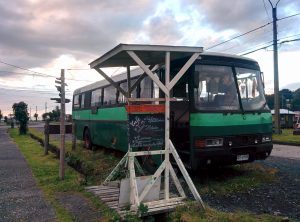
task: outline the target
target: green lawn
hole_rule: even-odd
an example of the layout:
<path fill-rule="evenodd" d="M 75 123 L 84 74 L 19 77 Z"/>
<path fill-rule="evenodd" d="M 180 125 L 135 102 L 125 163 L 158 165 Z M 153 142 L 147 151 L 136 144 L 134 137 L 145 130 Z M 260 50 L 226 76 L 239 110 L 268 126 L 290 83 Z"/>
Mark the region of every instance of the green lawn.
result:
<path fill-rule="evenodd" d="M 300 146 L 300 135 L 293 135 L 293 129 L 282 129 L 282 134 L 276 135 L 278 134 L 273 134 L 273 142 L 283 142 L 298 143 Z"/>

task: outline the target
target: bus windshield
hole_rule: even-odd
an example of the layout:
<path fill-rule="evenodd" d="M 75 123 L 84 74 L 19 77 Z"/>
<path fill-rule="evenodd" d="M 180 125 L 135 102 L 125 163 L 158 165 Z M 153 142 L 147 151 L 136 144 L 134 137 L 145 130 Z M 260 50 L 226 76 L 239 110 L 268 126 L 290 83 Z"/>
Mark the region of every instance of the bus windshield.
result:
<path fill-rule="evenodd" d="M 243 68 L 236 68 L 237 77 L 238 85 L 242 103 L 243 109 L 246 111 L 258 110 L 263 109 L 265 108 L 266 102 L 264 95 L 264 90 L 260 73 L 258 70 L 255 70 Z"/>
<path fill-rule="evenodd" d="M 194 86 L 194 93 L 195 105 L 196 109 L 201 110 L 239 110 L 238 96 L 234 79 L 233 74 L 232 68 L 228 66 L 201 65 L 200 65 L 195 65 Z"/>
<path fill-rule="evenodd" d="M 229 66 L 205 65 L 195 65 L 194 86 L 194 100 L 195 108 L 200 111 L 208 110 L 212 111 L 240 110 L 240 106 L 238 96 L 238 90 L 241 97 L 243 110 L 250 111 L 260 110 L 265 108 L 266 101 L 265 101 L 263 85 L 259 71 L 250 69 L 236 67 L 235 69 L 237 80 L 237 85 L 235 82 L 234 77 L 233 68 Z"/>

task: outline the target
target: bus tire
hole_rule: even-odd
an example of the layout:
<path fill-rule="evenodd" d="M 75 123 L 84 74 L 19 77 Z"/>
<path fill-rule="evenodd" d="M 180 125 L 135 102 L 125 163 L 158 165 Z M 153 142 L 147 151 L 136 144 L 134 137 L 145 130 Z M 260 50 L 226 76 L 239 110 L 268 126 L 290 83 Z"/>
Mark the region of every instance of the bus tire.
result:
<path fill-rule="evenodd" d="M 87 129 L 85 129 L 83 138 L 84 140 L 84 148 L 88 149 L 92 149 L 92 142 L 90 134 L 88 127 Z"/>

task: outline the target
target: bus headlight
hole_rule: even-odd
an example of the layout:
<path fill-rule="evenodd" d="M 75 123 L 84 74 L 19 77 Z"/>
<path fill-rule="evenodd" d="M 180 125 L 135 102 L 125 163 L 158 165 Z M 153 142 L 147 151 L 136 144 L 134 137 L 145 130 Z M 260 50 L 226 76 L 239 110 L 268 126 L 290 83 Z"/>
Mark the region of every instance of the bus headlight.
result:
<path fill-rule="evenodd" d="M 272 140 L 272 137 L 269 135 L 266 135 L 262 136 L 262 143 L 269 142 L 273 141 Z"/>
<path fill-rule="evenodd" d="M 212 138 L 204 140 L 206 141 L 206 147 L 210 147 L 223 146 L 223 139 L 221 138 Z"/>

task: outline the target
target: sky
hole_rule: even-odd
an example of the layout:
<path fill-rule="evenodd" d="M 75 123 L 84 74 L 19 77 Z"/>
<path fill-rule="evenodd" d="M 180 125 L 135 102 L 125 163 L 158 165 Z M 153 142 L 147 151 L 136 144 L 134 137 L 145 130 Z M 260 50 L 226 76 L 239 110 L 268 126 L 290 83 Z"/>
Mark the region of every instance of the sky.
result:
<path fill-rule="evenodd" d="M 66 97 L 71 99 L 73 91 L 77 88 L 102 79 L 96 71 L 90 69 L 88 64 L 120 43 L 133 44 L 150 44 L 169 45 L 202 46 L 204 50 L 242 55 L 260 48 L 265 48 L 255 52 L 245 55 L 258 61 L 264 74 L 267 93 L 273 93 L 273 60 L 272 41 L 272 9 L 268 0 L 150 0 L 104 1 L 80 0 L 53 0 L 49 1 L 33 0 L 0 0 L 0 109 L 5 116 L 12 112 L 12 105 L 17 102 L 23 101 L 28 104 L 28 110 L 32 117 L 37 110 L 40 117 L 45 111 L 52 111 L 56 105 L 50 98 L 59 96 L 55 86 L 55 77 L 60 77 L 60 69 L 65 69 L 67 87 Z M 300 0 L 280 0 L 277 7 L 279 54 L 279 88 L 289 88 L 293 90 L 300 88 L 299 68 L 297 66 L 300 60 L 300 41 L 292 41 L 300 38 L 300 6 Z M 261 26 L 263 27 L 219 46 L 212 47 Z M 115 75 L 123 70 L 119 69 L 105 70 L 110 75 Z M 66 106 L 67 113 L 71 113 L 71 103 Z M 278 0 L 270 0 L 274 5 Z"/>

